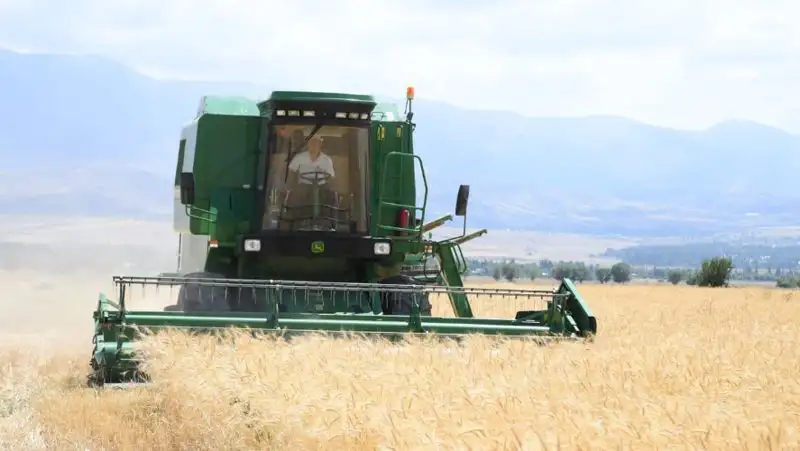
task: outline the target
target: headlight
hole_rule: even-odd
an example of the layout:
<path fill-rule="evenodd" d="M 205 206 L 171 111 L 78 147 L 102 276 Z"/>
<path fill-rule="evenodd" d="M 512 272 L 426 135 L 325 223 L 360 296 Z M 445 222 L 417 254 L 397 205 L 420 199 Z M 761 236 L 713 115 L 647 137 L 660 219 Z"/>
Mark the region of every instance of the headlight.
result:
<path fill-rule="evenodd" d="M 389 255 L 391 252 L 391 244 L 387 242 L 378 242 L 374 243 L 374 254 L 377 255 Z"/>
<path fill-rule="evenodd" d="M 244 250 L 247 252 L 256 252 L 260 251 L 261 247 L 261 245 L 260 240 L 256 239 L 246 239 L 244 242 Z"/>

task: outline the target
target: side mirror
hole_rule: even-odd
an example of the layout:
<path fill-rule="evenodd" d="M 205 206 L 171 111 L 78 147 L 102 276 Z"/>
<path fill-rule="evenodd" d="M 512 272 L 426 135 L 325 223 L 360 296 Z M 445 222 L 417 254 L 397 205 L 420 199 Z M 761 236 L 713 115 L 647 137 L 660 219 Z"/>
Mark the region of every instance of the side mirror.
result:
<path fill-rule="evenodd" d="M 457 197 L 455 211 L 455 216 L 466 216 L 469 194 L 470 185 L 460 185 Z"/>
<path fill-rule="evenodd" d="M 180 175 L 180 197 L 182 205 L 190 205 L 194 203 L 195 189 L 195 185 L 194 180 L 193 173 L 189 172 L 182 172 Z"/>

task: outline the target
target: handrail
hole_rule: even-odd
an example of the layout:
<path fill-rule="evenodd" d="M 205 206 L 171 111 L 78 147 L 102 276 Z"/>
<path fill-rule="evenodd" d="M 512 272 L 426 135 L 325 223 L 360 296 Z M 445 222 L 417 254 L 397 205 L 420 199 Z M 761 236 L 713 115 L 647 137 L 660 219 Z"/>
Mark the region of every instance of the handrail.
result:
<path fill-rule="evenodd" d="M 423 162 L 420 156 L 412 153 L 392 151 L 387 154 L 384 160 L 384 165 L 382 173 L 380 194 L 378 204 L 378 209 L 377 216 L 379 220 L 377 227 L 382 230 L 406 232 L 410 233 L 409 238 L 414 238 L 421 239 L 424 232 L 424 222 L 427 205 L 428 191 L 428 184 Z M 424 194 L 423 206 L 421 207 L 384 201 L 387 178 L 389 171 L 389 162 L 392 157 L 405 158 L 411 158 L 419 162 L 421 172 L 423 180 Z M 380 221 L 383 217 L 383 206 L 405 208 L 414 211 L 422 210 L 422 215 L 419 222 L 420 226 L 406 227 L 400 227 L 381 224 Z"/>

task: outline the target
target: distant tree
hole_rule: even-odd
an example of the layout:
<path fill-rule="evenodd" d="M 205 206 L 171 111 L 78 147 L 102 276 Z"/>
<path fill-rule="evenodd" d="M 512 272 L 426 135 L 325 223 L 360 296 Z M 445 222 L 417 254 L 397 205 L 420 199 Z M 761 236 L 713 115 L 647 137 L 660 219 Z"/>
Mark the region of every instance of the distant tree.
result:
<path fill-rule="evenodd" d="M 580 283 L 584 282 L 586 280 L 591 279 L 591 274 L 586 266 L 583 262 L 578 262 L 573 264 L 572 271 L 571 279 L 572 279 Z"/>
<path fill-rule="evenodd" d="M 700 269 L 697 282 L 699 286 L 708 287 L 724 287 L 728 286 L 729 279 L 734 266 L 730 257 L 715 257 L 714 258 L 704 260 Z"/>
<path fill-rule="evenodd" d="M 493 271 L 493 276 L 494 280 L 498 281 L 502 278 L 502 274 L 501 269 L 500 267 L 496 266 Z"/>
<path fill-rule="evenodd" d="M 776 288 L 796 288 L 800 287 L 800 280 L 794 277 L 780 277 L 776 282 Z"/>
<path fill-rule="evenodd" d="M 555 279 L 560 281 L 566 278 L 571 278 L 572 273 L 572 269 L 567 262 L 559 262 L 553 266 L 551 272 L 551 276 Z"/>
<path fill-rule="evenodd" d="M 502 277 L 506 279 L 507 281 L 512 282 L 517 278 L 518 274 L 518 269 L 516 265 L 512 262 L 513 263 L 507 263 L 503 265 L 501 269 Z"/>
<path fill-rule="evenodd" d="M 584 262 L 560 261 L 552 268 L 552 277 L 559 281 L 568 278 L 577 282 L 582 282 L 590 278 L 590 274 Z"/>
<path fill-rule="evenodd" d="M 686 284 L 692 286 L 694 286 L 698 284 L 699 275 L 699 271 L 688 271 L 686 275 Z"/>
<path fill-rule="evenodd" d="M 611 267 L 611 274 L 612 278 L 615 283 L 628 283 L 631 279 L 631 270 L 630 265 L 623 262 L 618 262 Z"/>
<path fill-rule="evenodd" d="M 539 276 L 541 269 L 540 271 L 539 267 L 534 264 L 535 265 L 530 265 L 528 268 L 528 275 L 530 280 L 533 281 Z"/>
<path fill-rule="evenodd" d="M 596 280 L 602 284 L 606 283 L 610 281 L 612 277 L 611 270 L 610 268 L 597 267 L 595 271 L 595 276 Z"/>
<path fill-rule="evenodd" d="M 672 285 L 677 285 L 683 279 L 684 275 L 682 271 L 674 270 L 672 270 L 667 273 L 667 277 L 670 283 L 674 284 Z"/>

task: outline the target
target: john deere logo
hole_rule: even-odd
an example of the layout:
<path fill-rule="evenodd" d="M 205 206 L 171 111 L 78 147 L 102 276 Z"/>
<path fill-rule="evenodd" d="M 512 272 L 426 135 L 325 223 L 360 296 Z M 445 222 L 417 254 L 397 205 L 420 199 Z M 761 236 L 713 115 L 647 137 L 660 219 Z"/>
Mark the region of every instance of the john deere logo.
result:
<path fill-rule="evenodd" d="M 320 241 L 316 241 L 311 243 L 311 252 L 315 254 L 319 254 L 324 253 L 325 247 L 324 242 Z"/>

